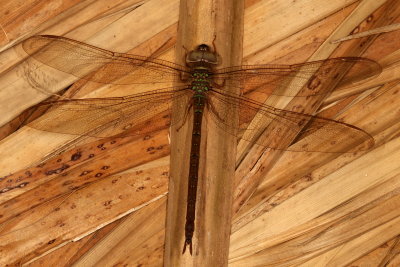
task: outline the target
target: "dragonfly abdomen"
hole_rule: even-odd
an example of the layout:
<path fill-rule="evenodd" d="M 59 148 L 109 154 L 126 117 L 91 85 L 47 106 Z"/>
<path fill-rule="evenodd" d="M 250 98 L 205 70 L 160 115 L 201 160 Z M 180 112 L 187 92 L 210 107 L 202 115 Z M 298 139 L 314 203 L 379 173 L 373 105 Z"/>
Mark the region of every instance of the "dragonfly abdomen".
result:
<path fill-rule="evenodd" d="M 187 204 L 186 220 L 185 229 L 185 241 L 183 251 L 184 254 L 187 245 L 189 245 L 190 254 L 192 254 L 192 239 L 194 231 L 195 213 L 195 209 L 197 194 L 197 188 L 199 172 L 200 147 L 201 139 L 201 131 L 203 114 L 205 101 L 206 97 L 202 91 L 197 91 L 193 96 L 193 124 L 191 146 L 191 150 L 190 154 L 188 187 Z"/>

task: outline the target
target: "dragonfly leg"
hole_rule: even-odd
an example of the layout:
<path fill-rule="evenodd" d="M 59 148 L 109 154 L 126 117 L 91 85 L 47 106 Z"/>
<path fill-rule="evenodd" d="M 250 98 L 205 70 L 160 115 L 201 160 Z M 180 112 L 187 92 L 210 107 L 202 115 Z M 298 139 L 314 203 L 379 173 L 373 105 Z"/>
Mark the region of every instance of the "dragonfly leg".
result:
<path fill-rule="evenodd" d="M 179 78 L 181 82 L 189 83 L 190 81 L 190 77 L 187 77 L 189 76 L 185 73 L 180 72 L 182 73 L 179 74 Z"/>
<path fill-rule="evenodd" d="M 210 110 L 218 119 L 219 121 L 224 123 L 225 121 L 219 114 L 216 109 L 212 103 L 213 102 L 208 101 L 207 103 Z"/>
<path fill-rule="evenodd" d="M 222 89 L 223 89 L 224 86 L 225 88 L 225 79 L 223 79 L 222 84 L 220 84 L 215 81 L 212 82 L 212 84 L 215 88 Z"/>

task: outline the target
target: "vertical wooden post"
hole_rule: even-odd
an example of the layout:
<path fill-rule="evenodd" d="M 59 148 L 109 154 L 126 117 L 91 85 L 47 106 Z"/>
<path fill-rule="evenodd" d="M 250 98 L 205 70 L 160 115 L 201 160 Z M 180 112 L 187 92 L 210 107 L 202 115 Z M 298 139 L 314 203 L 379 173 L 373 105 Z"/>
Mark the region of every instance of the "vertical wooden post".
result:
<path fill-rule="evenodd" d="M 182 254 L 185 235 L 186 206 L 192 119 L 191 113 L 184 126 L 174 125 L 171 130 L 171 164 L 166 231 L 164 266 L 227 266 L 228 261 L 229 241 L 231 222 L 231 211 L 235 164 L 236 138 L 216 125 L 206 110 L 203 121 L 199 178 L 197 193 L 195 229 L 193 240 L 193 255 L 187 252 Z M 244 1 L 218 0 L 181 0 L 178 39 L 176 49 L 176 62 L 185 65 L 185 58 L 187 51 L 191 51 L 201 44 L 207 44 L 219 54 L 222 60 L 218 67 L 241 65 L 242 51 L 243 17 Z M 232 114 L 232 119 L 235 119 L 235 110 L 229 110 Z M 227 90 L 237 90 L 237 88 L 231 88 L 227 86 Z M 178 102 L 174 108 L 179 111 Z"/>

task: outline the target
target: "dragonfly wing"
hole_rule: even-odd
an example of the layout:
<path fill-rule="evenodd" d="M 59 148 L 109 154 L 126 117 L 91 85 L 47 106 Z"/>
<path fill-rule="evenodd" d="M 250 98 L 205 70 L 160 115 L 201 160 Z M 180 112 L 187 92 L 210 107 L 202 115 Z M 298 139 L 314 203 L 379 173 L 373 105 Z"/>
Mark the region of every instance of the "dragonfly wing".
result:
<path fill-rule="evenodd" d="M 260 65 L 246 65 L 227 68 L 217 70 L 213 76 L 216 87 L 223 84 L 227 81 L 233 81 L 240 86 L 243 95 L 253 92 L 263 93 L 269 95 L 294 96 L 300 96 L 323 95 L 328 94 L 333 90 L 322 90 L 326 83 L 335 84 L 336 87 L 357 82 L 375 76 L 381 72 L 381 68 L 379 64 L 372 60 L 364 58 L 354 57 L 343 57 L 291 65 L 274 65 L 270 64 Z"/>
<path fill-rule="evenodd" d="M 159 130 L 172 124 L 181 122 L 184 118 L 185 114 L 179 113 L 171 120 L 171 107 L 173 101 L 179 101 L 179 103 L 188 103 L 192 92 L 183 88 L 166 88 L 164 89 L 155 90 L 150 93 L 137 94 L 124 97 L 100 98 L 76 99 L 61 100 L 39 104 L 34 108 L 41 108 L 48 109 L 44 115 L 29 123 L 27 126 L 44 131 L 77 135 L 100 137 L 107 137 L 122 134 L 123 136 L 132 135 L 139 135 Z M 151 123 L 151 119 L 157 116 L 163 118 L 155 123 Z"/>
<path fill-rule="evenodd" d="M 162 60 L 128 54 L 116 53 L 70 39 L 58 36 L 43 35 L 41 36 L 34 36 L 23 41 L 22 46 L 26 53 L 36 60 L 46 65 L 77 77 L 100 83 L 129 84 L 141 84 L 152 83 L 150 84 L 179 82 L 179 78 L 186 77 L 189 75 L 185 67 L 174 63 Z"/>
<path fill-rule="evenodd" d="M 268 148 L 280 150 L 339 153 L 351 152 L 356 146 L 358 150 L 368 149 L 374 145 L 374 139 L 367 133 L 361 129 L 351 125 L 333 120 L 301 113 L 274 108 L 235 94 L 223 92 L 224 94 L 213 89 L 210 93 L 208 101 L 211 118 L 224 130 L 246 141 L 255 143 Z M 233 121 L 226 111 L 233 107 L 238 109 L 238 117 L 237 121 Z"/>

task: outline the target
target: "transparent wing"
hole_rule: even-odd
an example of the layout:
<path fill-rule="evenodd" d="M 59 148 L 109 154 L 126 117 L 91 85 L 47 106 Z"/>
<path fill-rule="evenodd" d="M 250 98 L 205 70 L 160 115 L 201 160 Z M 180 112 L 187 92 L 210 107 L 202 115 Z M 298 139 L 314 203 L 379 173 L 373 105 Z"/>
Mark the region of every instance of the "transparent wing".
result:
<path fill-rule="evenodd" d="M 374 145 L 374 139 L 367 133 L 361 129 L 351 125 L 333 120 L 301 113 L 274 108 L 231 93 L 222 93 L 217 90 L 213 90 L 208 97 L 208 107 L 210 111 L 211 117 L 223 130 L 244 140 L 269 148 L 281 150 L 296 151 L 323 152 L 339 153 L 350 152 L 357 146 L 362 145 L 362 149 L 368 149 Z M 226 111 L 233 107 L 238 108 L 238 120 L 234 121 Z M 302 146 L 298 145 L 290 146 L 295 140 L 303 139 Z"/>
<path fill-rule="evenodd" d="M 77 77 L 101 83 L 128 84 L 163 83 L 175 81 L 179 82 L 177 78 L 182 77 L 188 74 L 187 69 L 183 66 L 166 61 L 157 59 L 128 54 L 116 53 L 93 46 L 74 40 L 58 36 L 44 35 L 31 37 L 22 42 L 22 46 L 26 53 L 36 60 L 46 65 Z"/>
<path fill-rule="evenodd" d="M 247 65 L 225 68 L 216 70 L 213 76 L 215 82 L 214 87 L 219 88 L 228 81 L 232 81 L 233 86 L 240 87 L 242 93 L 247 94 L 250 92 L 257 92 L 270 95 L 295 96 L 307 96 L 325 94 L 331 93 L 324 90 L 320 90 L 321 84 L 335 79 L 339 82 L 338 86 L 354 83 L 378 75 L 381 71 L 381 66 L 374 61 L 365 58 L 353 57 L 345 57 L 343 58 L 335 58 L 317 61 L 291 65 Z"/>
<path fill-rule="evenodd" d="M 193 92 L 184 88 L 168 88 L 156 90 L 149 93 L 137 94 L 124 97 L 77 99 L 72 99 L 41 103 L 34 107 L 48 109 L 47 113 L 27 125 L 27 126 L 44 131 L 77 135 L 82 135 L 100 137 L 104 137 L 113 136 L 118 134 L 129 135 L 137 135 L 155 131 L 157 127 L 166 127 L 172 124 L 181 122 L 185 117 L 185 112 L 179 113 L 171 119 L 171 109 L 173 101 L 177 101 L 181 111 L 185 108 Z M 150 125 L 149 120 L 157 115 L 163 118 Z"/>

